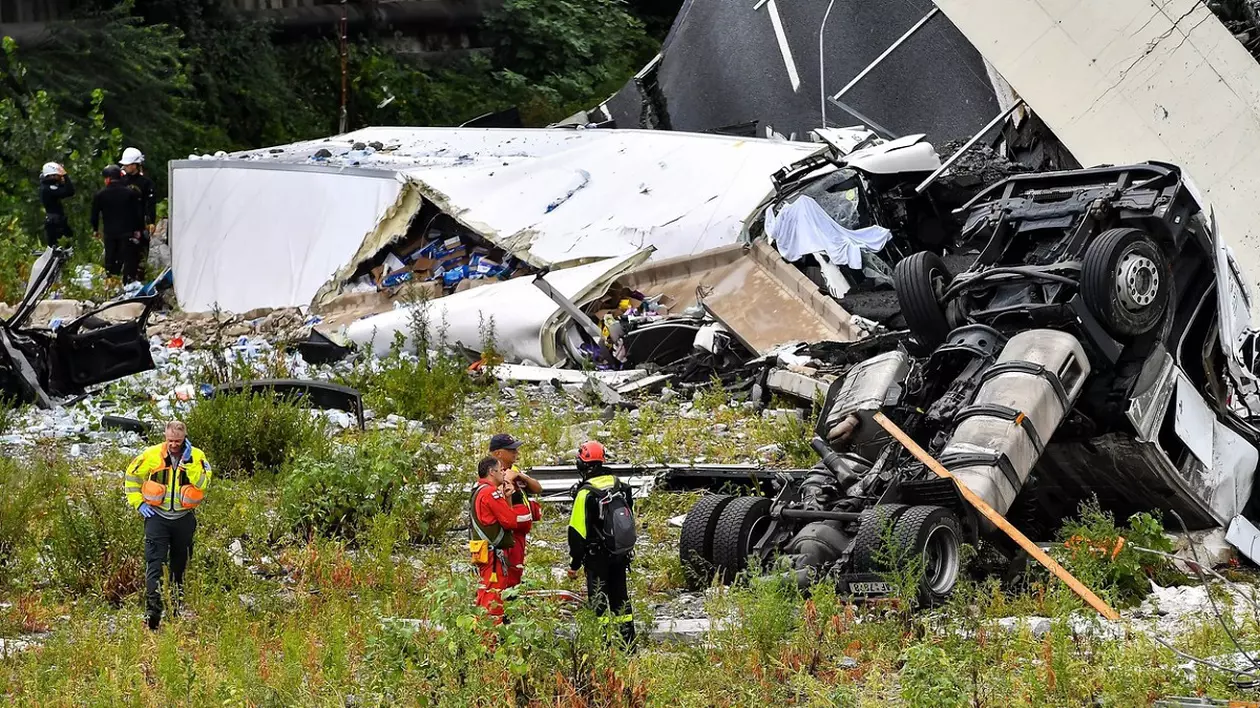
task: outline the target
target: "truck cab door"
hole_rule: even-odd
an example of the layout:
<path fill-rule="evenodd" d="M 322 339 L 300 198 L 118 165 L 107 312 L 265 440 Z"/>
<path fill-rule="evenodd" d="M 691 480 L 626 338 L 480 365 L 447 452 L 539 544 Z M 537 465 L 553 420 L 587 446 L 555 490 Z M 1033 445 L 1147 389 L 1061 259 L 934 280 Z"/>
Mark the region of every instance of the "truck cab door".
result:
<path fill-rule="evenodd" d="M 111 303 L 86 314 L 59 329 L 54 344 L 54 358 L 59 362 L 64 378 L 63 388 L 76 389 L 113 380 L 154 368 L 146 330 L 148 317 L 159 298 L 153 296 Z M 108 321 L 101 314 L 126 307 L 134 308 L 142 308 L 139 314 L 117 321 Z"/>

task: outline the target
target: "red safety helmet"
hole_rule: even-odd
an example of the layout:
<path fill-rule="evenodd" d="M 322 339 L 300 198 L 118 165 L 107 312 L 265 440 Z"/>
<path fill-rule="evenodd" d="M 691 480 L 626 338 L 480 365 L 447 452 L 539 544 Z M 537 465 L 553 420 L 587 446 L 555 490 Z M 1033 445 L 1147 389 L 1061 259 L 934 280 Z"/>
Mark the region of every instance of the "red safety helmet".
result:
<path fill-rule="evenodd" d="M 585 463 L 605 463 L 605 447 L 599 442 L 594 440 L 585 442 L 579 447 L 578 456 L 579 461 Z"/>

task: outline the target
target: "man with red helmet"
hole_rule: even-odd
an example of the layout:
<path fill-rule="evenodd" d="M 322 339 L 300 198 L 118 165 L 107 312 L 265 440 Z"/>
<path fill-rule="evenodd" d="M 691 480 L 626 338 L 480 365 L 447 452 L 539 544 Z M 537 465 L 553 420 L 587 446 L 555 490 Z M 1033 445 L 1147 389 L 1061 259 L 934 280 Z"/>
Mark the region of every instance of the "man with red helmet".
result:
<path fill-rule="evenodd" d="M 634 642 L 635 633 L 627 586 L 627 576 L 637 536 L 633 514 L 633 489 L 614 475 L 605 473 L 606 450 L 599 441 L 587 441 L 579 447 L 577 467 L 584 481 L 577 487 L 568 533 L 571 561 L 569 577 L 576 578 L 578 570 L 585 566 L 588 600 L 603 621 L 614 624 L 626 643 Z"/>

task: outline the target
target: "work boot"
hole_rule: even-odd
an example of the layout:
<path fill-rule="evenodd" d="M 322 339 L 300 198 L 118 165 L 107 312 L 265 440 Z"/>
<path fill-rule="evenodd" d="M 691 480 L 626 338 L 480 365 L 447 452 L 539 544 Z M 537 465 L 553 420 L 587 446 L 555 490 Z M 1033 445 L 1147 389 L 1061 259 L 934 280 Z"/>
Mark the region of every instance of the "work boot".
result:
<path fill-rule="evenodd" d="M 624 648 L 627 653 L 634 653 L 639 649 L 639 644 L 636 630 L 632 622 L 623 624 L 619 629 L 620 637 Z"/>
<path fill-rule="evenodd" d="M 147 625 L 149 630 L 154 631 L 158 629 L 160 622 L 160 614 L 152 613 L 147 616 Z"/>

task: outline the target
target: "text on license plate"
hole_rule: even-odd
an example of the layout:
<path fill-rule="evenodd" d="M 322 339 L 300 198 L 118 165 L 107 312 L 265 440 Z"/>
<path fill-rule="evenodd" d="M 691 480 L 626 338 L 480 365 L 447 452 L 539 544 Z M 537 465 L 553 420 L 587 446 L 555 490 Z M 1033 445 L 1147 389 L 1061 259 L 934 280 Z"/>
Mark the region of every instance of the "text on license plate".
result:
<path fill-rule="evenodd" d="M 889 584 L 884 582 L 849 582 L 850 593 L 855 594 L 867 595 L 876 594 L 888 594 L 891 590 Z"/>

